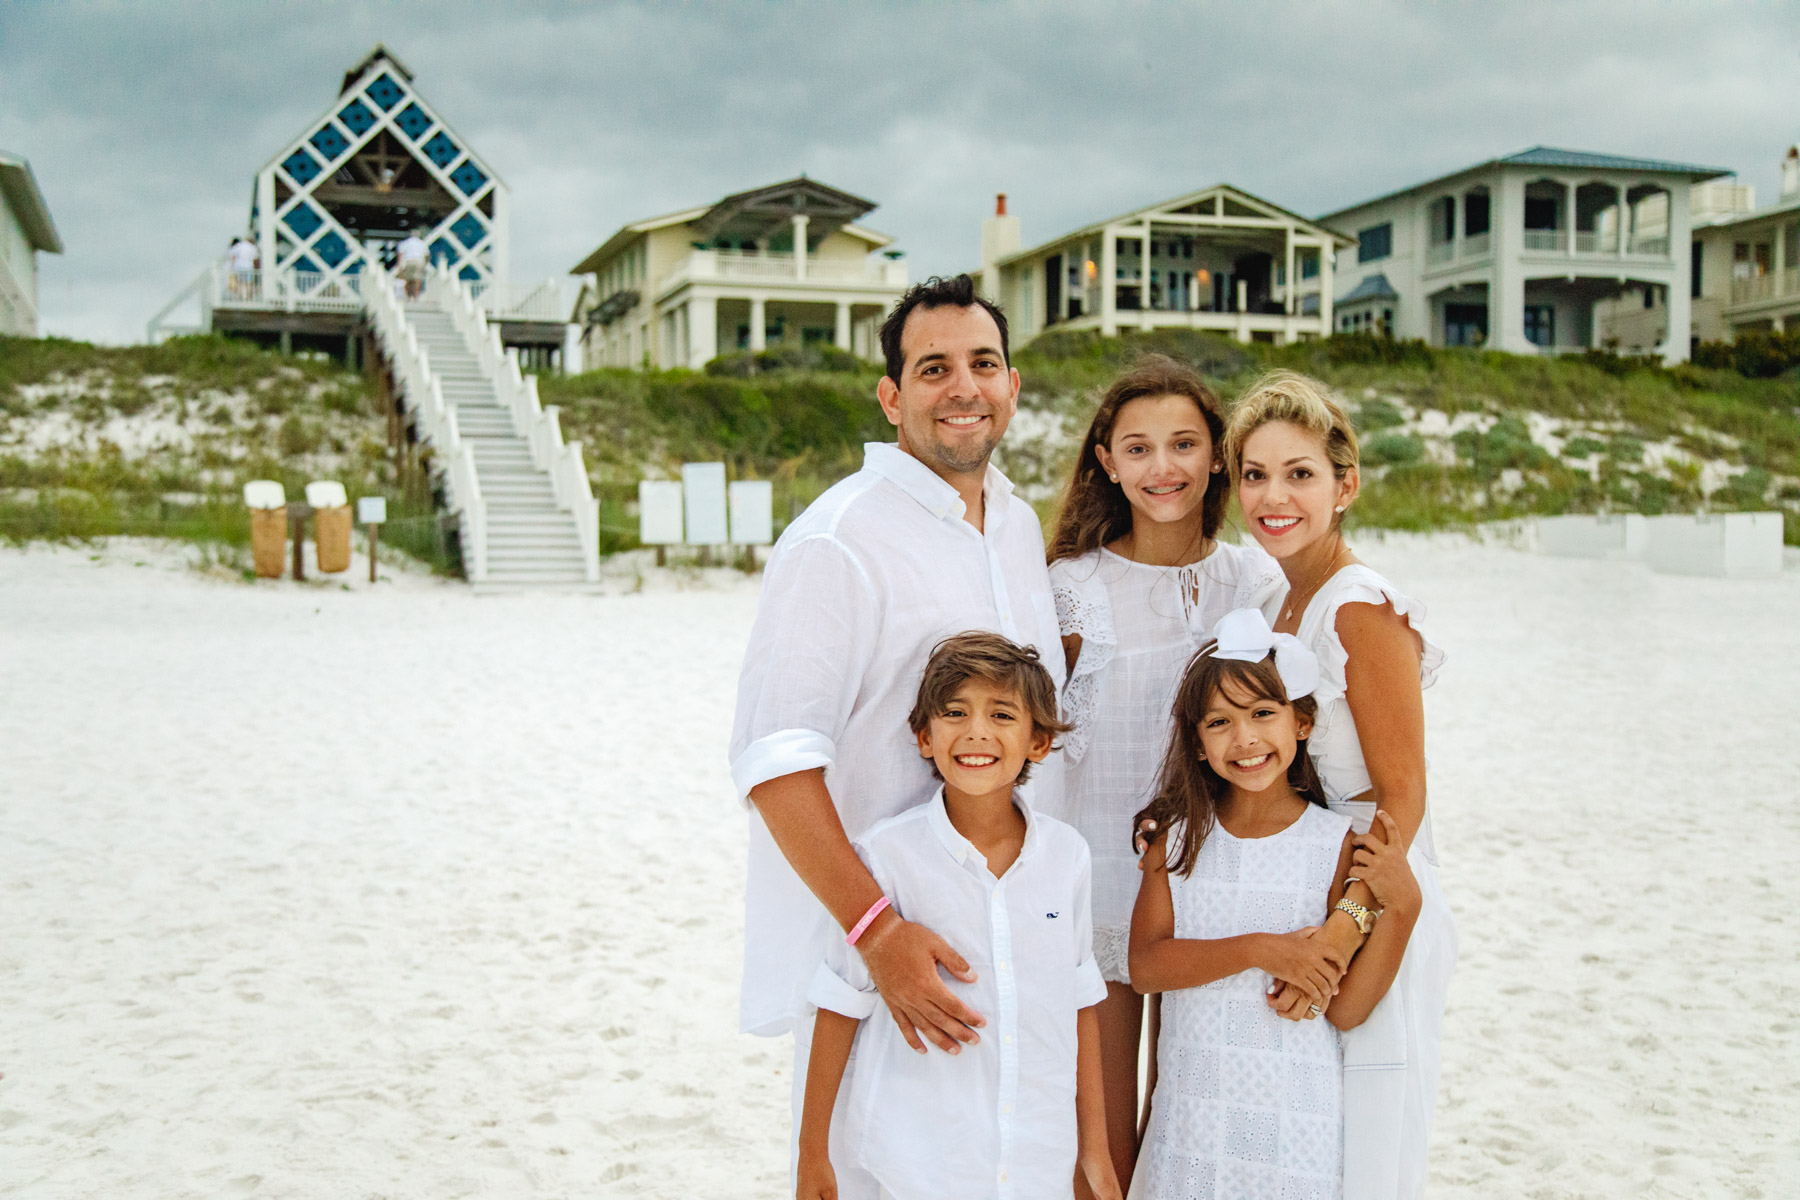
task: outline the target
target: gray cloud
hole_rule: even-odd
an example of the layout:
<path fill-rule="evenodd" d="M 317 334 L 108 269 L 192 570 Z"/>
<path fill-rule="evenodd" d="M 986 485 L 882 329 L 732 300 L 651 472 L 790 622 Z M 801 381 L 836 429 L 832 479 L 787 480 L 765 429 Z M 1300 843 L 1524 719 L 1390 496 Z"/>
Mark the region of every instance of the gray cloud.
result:
<path fill-rule="evenodd" d="M 1538 143 L 1706 163 L 1736 170 L 1772 201 L 1780 154 L 1800 133 L 1789 115 L 1800 108 L 1800 8 L 1749 5 L 1087 4 L 493 5 L 232 5 L 219 6 L 12 4 L 0 11 L 0 146 L 30 158 L 69 250 L 42 259 L 44 324 L 52 332 L 119 342 L 141 337 L 144 322 L 245 224 L 253 173 L 330 102 L 343 71 L 384 40 L 415 70 L 421 90 L 512 186 L 515 276 L 559 275 L 622 223 L 805 171 L 880 203 L 869 223 L 897 236 L 918 274 L 972 267 L 993 192 L 1007 191 L 1032 243 L 1079 223 L 1225 179 L 1301 212 L 1318 213 L 1476 161 Z"/>

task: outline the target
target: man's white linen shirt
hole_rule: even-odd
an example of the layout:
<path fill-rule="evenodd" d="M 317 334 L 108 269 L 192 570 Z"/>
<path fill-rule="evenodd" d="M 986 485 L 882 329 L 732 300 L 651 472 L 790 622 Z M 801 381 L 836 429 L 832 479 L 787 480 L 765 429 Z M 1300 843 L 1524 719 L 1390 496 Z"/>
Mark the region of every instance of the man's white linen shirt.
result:
<path fill-rule="evenodd" d="M 1017 799 L 1028 828 L 1018 859 L 996 880 L 982 854 L 951 825 L 941 787 L 931 801 L 877 824 L 854 845 L 902 916 L 934 929 L 962 951 L 978 978 L 972 985 L 945 977 L 953 993 L 989 1018 L 979 1042 L 952 1056 L 933 1049 L 923 1056 L 910 1049 L 881 1004 L 859 954 L 837 937 L 815 975 L 807 998 L 819 1007 L 864 1020 L 859 1032 L 842 1145 L 897 1200 L 1069 1196 L 1077 1158 L 1077 1013 L 1107 996 L 1092 950 L 1090 855 L 1085 839 L 1069 825 L 1035 813 L 1021 794 Z"/>
<path fill-rule="evenodd" d="M 1038 518 L 996 468 L 987 468 L 982 531 L 964 521 L 965 506 L 956 489 L 895 444 L 869 443 L 862 470 L 831 487 L 784 532 L 765 569 L 759 608 L 742 667 L 730 757 L 735 786 L 741 799 L 762 782 L 820 767 L 847 835 L 854 839 L 878 821 L 927 801 L 936 785 L 929 762 L 921 757 L 907 721 L 929 652 L 939 640 L 973 629 L 994 632 L 1035 648 L 1060 689 L 1065 669 Z M 791 868 L 752 807 L 740 1024 L 746 1032 L 772 1035 L 786 1032 L 807 1009 L 805 991 L 828 943 L 843 933 Z M 1042 807 L 1060 798 L 1060 754 L 1034 768 L 1030 787 Z"/>

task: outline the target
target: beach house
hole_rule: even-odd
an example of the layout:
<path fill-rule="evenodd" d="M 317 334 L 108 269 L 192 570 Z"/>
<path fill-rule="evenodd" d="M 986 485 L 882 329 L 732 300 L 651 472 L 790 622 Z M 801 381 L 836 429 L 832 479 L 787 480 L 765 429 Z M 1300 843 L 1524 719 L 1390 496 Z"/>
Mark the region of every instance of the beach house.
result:
<path fill-rule="evenodd" d="M 62 253 L 64 247 L 28 161 L 21 157 L 0 150 L 0 336 L 36 337 L 38 333 L 38 274 L 36 256 L 39 252 Z"/>
<path fill-rule="evenodd" d="M 1339 255 L 1335 331 L 1368 330 L 1445 345 L 1485 345 L 1516 353 L 1559 353 L 1604 345 L 1606 302 L 1650 293 L 1666 310 L 1656 351 L 1666 362 L 1684 361 L 1689 355 L 1691 188 L 1729 173 L 1717 168 L 1535 146 L 1320 216 L 1319 221 L 1350 236 L 1352 248 Z"/>
<path fill-rule="evenodd" d="M 1696 220 L 1693 238 L 1693 335 L 1700 340 L 1730 340 L 1745 331 L 1786 331 L 1800 320 L 1800 148 L 1789 147 L 1783 160 L 1781 194 L 1773 205 L 1758 211 L 1753 190 L 1739 184 L 1703 221 Z"/>
<path fill-rule="evenodd" d="M 625 224 L 570 271 L 583 280 L 574 309 L 586 366 L 701 367 L 719 354 L 784 345 L 828 344 L 868 358 L 877 357 L 879 323 L 907 286 L 907 270 L 888 237 L 858 223 L 876 204 L 804 176 L 723 197 L 714 203 Z"/>
<path fill-rule="evenodd" d="M 1016 346 L 1052 329 L 1093 330 L 1110 337 L 1126 329 L 1188 328 L 1217 331 L 1242 341 L 1292 342 L 1332 331 L 1333 254 L 1352 243 L 1339 233 L 1226 183 L 1079 227 L 1029 249 L 1021 249 L 1021 225 L 1001 194 L 982 231 L 981 288 L 1007 311 Z"/>
<path fill-rule="evenodd" d="M 563 347 L 567 305 L 556 279 L 520 286 L 510 282 L 509 190 L 495 169 L 417 90 L 412 71 L 390 50 L 380 44 L 344 74 L 336 99 L 276 152 L 255 174 L 246 226 L 257 255 L 254 271 L 214 261 L 150 323 L 150 339 L 182 330 L 168 318 L 192 297 L 200 300 L 200 328 L 293 346 L 346 347 L 364 308 L 361 290 L 363 271 L 371 261 L 391 262 L 400 243 L 414 234 L 426 243 L 431 260 L 467 283 L 500 327 L 506 345 L 519 347 L 529 362 L 553 358 Z"/>

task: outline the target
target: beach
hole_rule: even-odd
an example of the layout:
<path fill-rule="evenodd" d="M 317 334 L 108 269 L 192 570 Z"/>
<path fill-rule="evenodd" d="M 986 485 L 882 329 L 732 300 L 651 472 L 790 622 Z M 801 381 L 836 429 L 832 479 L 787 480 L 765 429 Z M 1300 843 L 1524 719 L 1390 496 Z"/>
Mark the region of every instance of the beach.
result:
<path fill-rule="evenodd" d="M 490 595 L 402 570 L 380 585 L 246 583 L 189 567 L 184 551 L 144 542 L 93 548 L 0 548 L 0 1193 L 25 1197 L 778 1197 L 786 1193 L 789 1044 L 736 1032 L 746 825 L 725 761 L 737 670 L 758 597 L 755 577 L 609 565 L 608 595 Z M 1432 1197 L 1789 1197 L 1800 1193 L 1800 1001 L 1794 866 L 1800 847 L 1800 770 L 1793 705 L 1800 683 L 1800 568 L 1762 582 L 1656 576 L 1639 563 L 1548 559 L 1496 540 L 1439 535 L 1360 539 L 1362 557 L 1424 603 L 1449 660 L 1427 700 L 1430 795 L 1442 880 L 1460 925 L 1461 953 L 1449 1000 L 1430 1189 Z"/>

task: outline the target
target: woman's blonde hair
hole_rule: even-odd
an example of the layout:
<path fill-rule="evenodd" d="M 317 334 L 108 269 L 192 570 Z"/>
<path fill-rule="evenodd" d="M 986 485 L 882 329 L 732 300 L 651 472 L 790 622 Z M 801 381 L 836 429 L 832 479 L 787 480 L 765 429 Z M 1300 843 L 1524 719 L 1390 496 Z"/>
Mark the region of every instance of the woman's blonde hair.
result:
<path fill-rule="evenodd" d="M 1225 457 L 1234 487 L 1241 481 L 1243 446 L 1249 435 L 1264 424 L 1288 421 L 1322 438 L 1334 475 L 1342 480 L 1349 470 L 1360 467 L 1357 436 L 1349 415 L 1324 384 L 1308 376 L 1285 370 L 1266 374 L 1238 399 L 1230 414 L 1226 434 Z"/>

